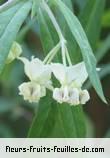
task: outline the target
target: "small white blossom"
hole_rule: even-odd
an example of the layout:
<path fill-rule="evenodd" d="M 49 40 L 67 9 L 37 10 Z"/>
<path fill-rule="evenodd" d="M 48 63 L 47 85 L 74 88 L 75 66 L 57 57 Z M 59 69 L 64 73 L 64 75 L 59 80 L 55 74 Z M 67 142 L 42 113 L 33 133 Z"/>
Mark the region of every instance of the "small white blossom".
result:
<path fill-rule="evenodd" d="M 56 100 L 60 103 L 66 102 L 72 105 L 74 105 L 85 104 L 90 98 L 89 94 L 87 90 L 82 90 L 81 88 L 83 83 L 84 83 L 88 76 L 85 66 L 84 62 L 81 62 L 81 63 L 71 66 L 65 66 L 62 64 L 51 64 L 52 71 L 54 75 L 59 81 L 61 85 L 61 87 L 59 88 L 55 88 L 53 91 L 53 98 Z"/>
<path fill-rule="evenodd" d="M 20 93 L 18 94 L 23 95 L 24 99 L 24 100 L 28 100 L 30 102 L 37 102 L 41 99 L 40 98 L 45 96 L 46 94 L 46 88 L 51 89 L 49 90 L 53 90 L 52 83 L 50 79 L 51 79 L 51 71 L 49 66 L 48 65 L 44 65 L 44 63 L 40 60 L 37 58 L 32 58 L 32 60 L 30 61 L 27 59 L 23 57 L 19 57 L 18 59 L 19 59 L 24 63 L 24 67 L 25 73 L 30 80 L 30 82 L 24 83 L 19 86 Z"/>
<path fill-rule="evenodd" d="M 7 64 L 11 63 L 14 59 L 18 58 L 22 53 L 22 49 L 20 45 L 16 42 L 13 42 L 13 44 L 11 48 L 8 56 L 6 62 Z"/>
<path fill-rule="evenodd" d="M 36 82 L 26 82 L 22 83 L 19 87 L 19 92 L 20 90 L 19 95 L 22 95 L 24 98 L 24 100 L 27 100 L 32 103 L 33 102 L 39 102 L 40 98 L 45 96 L 46 94 L 46 88 L 45 87 L 35 83 Z"/>

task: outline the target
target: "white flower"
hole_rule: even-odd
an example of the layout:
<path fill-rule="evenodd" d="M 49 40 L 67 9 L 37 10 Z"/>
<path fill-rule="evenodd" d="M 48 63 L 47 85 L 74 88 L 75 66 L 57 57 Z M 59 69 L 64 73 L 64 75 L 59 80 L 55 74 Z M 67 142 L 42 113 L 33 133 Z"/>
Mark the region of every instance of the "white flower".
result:
<path fill-rule="evenodd" d="M 18 59 L 20 59 L 24 64 L 25 73 L 28 77 L 30 80 L 30 82 L 24 83 L 19 86 L 20 93 L 18 94 L 23 95 L 24 99 L 24 100 L 28 100 L 30 102 L 37 102 L 41 99 L 40 98 L 45 96 L 46 94 L 46 88 L 51 89 L 49 90 L 53 90 L 52 83 L 50 79 L 51 79 L 51 71 L 49 66 L 48 65 L 44 65 L 44 63 L 40 60 L 37 58 L 32 58 L 32 60 L 30 61 L 27 59 L 23 57 L 19 57 Z"/>
<path fill-rule="evenodd" d="M 36 82 L 26 82 L 22 83 L 19 87 L 19 92 L 20 90 L 19 95 L 23 95 L 25 101 L 26 100 L 27 100 L 32 103 L 33 102 L 39 102 L 40 98 L 45 96 L 46 94 L 46 88 L 45 87 L 35 83 Z"/>
<path fill-rule="evenodd" d="M 19 57 L 19 58 L 24 64 L 25 73 L 31 81 L 33 81 L 40 84 L 47 85 L 48 85 L 49 81 L 50 83 L 51 75 L 51 71 L 49 66 L 48 65 L 44 65 L 42 61 L 37 58 L 32 58 L 32 60 L 30 61 L 27 59 L 23 57 Z"/>
<path fill-rule="evenodd" d="M 55 64 L 51 64 L 51 68 L 53 73 L 57 79 L 58 79 L 61 84 L 61 85 L 65 85 L 73 83 L 77 85 L 79 87 L 81 87 L 83 83 L 84 83 L 88 76 L 84 62 L 81 62 L 81 63 L 71 66 L 65 66 L 62 64 L 57 63 Z"/>
<path fill-rule="evenodd" d="M 62 64 L 51 64 L 51 68 L 54 75 L 59 81 L 61 85 L 61 87 L 59 88 L 55 88 L 53 91 L 53 98 L 59 102 L 60 103 L 66 102 L 72 105 L 74 105 L 85 104 L 90 98 L 89 94 L 87 90 L 83 90 L 81 89 L 82 85 L 86 80 L 88 76 L 84 62 L 81 62 L 81 63 L 71 66 L 65 66 Z"/>
<path fill-rule="evenodd" d="M 15 59 L 19 57 L 22 53 L 22 48 L 21 47 L 17 42 L 13 42 L 13 44 L 10 51 L 6 61 L 7 65 L 8 64 L 14 60 Z"/>

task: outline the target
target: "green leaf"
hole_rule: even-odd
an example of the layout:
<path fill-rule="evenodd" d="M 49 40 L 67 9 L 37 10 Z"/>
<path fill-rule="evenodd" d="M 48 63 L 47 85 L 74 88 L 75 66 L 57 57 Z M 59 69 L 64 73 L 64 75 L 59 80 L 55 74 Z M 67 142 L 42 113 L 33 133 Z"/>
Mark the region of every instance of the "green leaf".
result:
<path fill-rule="evenodd" d="M 20 3 L 16 5 L 10 9 L 9 9 L 4 12 L 0 13 L 0 38 L 1 36 L 5 30 L 5 29 L 9 23 L 10 21 L 13 17 L 17 11 L 19 9 L 21 9 L 19 8 L 23 5 Z"/>
<path fill-rule="evenodd" d="M 65 104 L 57 104 L 58 112 L 58 114 L 56 120 L 56 124 L 53 131 L 52 132 L 52 137 L 58 137 L 63 138 L 61 137 L 70 138 L 76 138 L 80 137 L 79 138 L 83 137 L 83 139 L 86 135 L 86 130 L 84 116 L 82 109 L 82 108 L 83 107 L 79 106 L 74 107 L 64 103 Z M 62 131 L 58 132 L 60 129 L 61 127 L 62 129 Z"/>
<path fill-rule="evenodd" d="M 57 137 L 64 138 L 85 137 L 85 127 L 82 110 L 80 106 L 74 107 L 69 106 L 71 105 L 65 104 L 58 104 L 57 102 L 50 99 L 51 95 L 47 96 L 40 101 L 38 110 L 32 124 L 29 132 L 28 137 L 33 138 L 45 138 L 43 137 L 50 138 L 59 138 Z"/>
<path fill-rule="evenodd" d="M 43 48 L 43 49 L 45 56 L 46 56 L 49 51 L 59 42 L 58 36 L 55 29 L 52 24 L 50 20 L 45 12 L 45 11 L 40 8 L 37 14 L 38 16 L 38 20 L 40 28 L 40 36 Z M 59 54 L 57 55 L 56 56 L 54 61 L 59 61 L 60 59 Z"/>
<path fill-rule="evenodd" d="M 13 0 L 6 2 L 1 5 L 0 8 L 0 13 L 1 13 L 8 10 L 10 8 L 14 6 L 18 3 L 19 3 L 19 0 Z M 25 0 L 21 0 L 23 1 Z"/>
<path fill-rule="evenodd" d="M 48 127 L 54 124 L 52 121 L 52 119 L 48 120 L 50 121 L 49 123 L 47 122 L 49 115 L 53 114 L 51 112 L 52 107 L 53 109 L 51 102 L 52 104 L 51 98 L 50 100 L 51 95 L 49 92 L 48 95 L 42 99 L 41 100 L 39 103 L 39 105 L 38 109 L 36 113 L 36 115 L 34 119 L 30 129 L 29 132 L 28 137 L 35 138 L 33 137 L 38 138 L 43 137 L 43 135 L 46 135 L 47 138 L 48 136 L 46 133 L 50 134 L 47 132 L 47 130 L 51 131 L 51 128 Z M 44 126 L 46 126 L 45 130 L 44 127 Z M 51 122 L 53 123 L 50 123 Z"/>
<path fill-rule="evenodd" d="M 82 54 L 86 67 L 87 71 L 89 75 L 90 80 L 97 93 L 104 102 L 107 103 L 103 93 L 102 87 L 97 73 L 96 70 L 96 60 L 94 56 L 91 48 L 89 44 L 88 40 L 84 31 L 78 19 L 77 18 L 71 11 L 62 1 L 58 0 L 57 2 L 56 0 L 56 3 L 64 16 L 72 33 L 73 37 L 75 37 L 76 40 L 81 50 Z"/>
<path fill-rule="evenodd" d="M 20 28 L 27 16 L 31 8 L 31 2 L 26 2 L 24 3 L 20 2 L 20 7 L 18 7 L 18 8 L 13 16 L 10 16 L 12 17 L 8 20 L 8 24 L 6 24 L 8 25 L 4 24 L 5 28 L 3 29 L 2 27 L 3 31 L 1 34 L 0 39 L 0 72 L 1 72 L 5 64 L 5 61 L 8 55 L 10 49 L 13 42 L 16 38 L 16 36 Z M 12 13 L 12 10 L 11 11 Z"/>
<path fill-rule="evenodd" d="M 71 32 L 68 28 L 67 22 L 66 21 L 63 15 L 62 15 L 60 10 L 58 10 L 58 9 L 55 5 L 55 11 L 56 19 L 59 25 L 62 29 L 61 29 L 64 36 L 67 41 L 67 45 L 70 56 L 72 63 L 76 64 L 77 63 L 81 61 L 81 56 L 80 52 L 78 48 L 78 46 L 75 40 L 71 35 Z M 73 11 L 72 7 L 72 3 L 68 2 L 70 1 L 63 0 L 63 1 L 71 10 L 72 11 Z"/>
<path fill-rule="evenodd" d="M 92 47 L 93 48 L 95 49 L 97 45 L 96 45 L 99 38 L 100 33 L 101 29 L 101 25 L 102 17 L 104 9 L 105 4 L 105 0 L 87 0 L 86 4 L 84 8 L 81 12 L 79 16 L 79 19 L 83 27 L 84 28 L 87 35 L 89 41 Z"/>
<path fill-rule="evenodd" d="M 71 10 L 72 11 L 73 11 L 73 7 L 72 2 L 74 2 L 74 0 L 63 0 L 63 1 Z"/>
<path fill-rule="evenodd" d="M 81 106 L 82 105 L 80 105 L 75 107 L 73 106 L 71 107 L 74 120 L 75 126 L 77 133 L 77 137 L 81 138 L 79 137 L 85 137 L 86 135 L 86 128 L 84 115 L 83 110 Z"/>
<path fill-rule="evenodd" d="M 40 29 L 40 35 L 41 39 L 44 39 L 42 40 L 41 40 L 45 54 L 47 54 L 54 46 L 54 42 L 49 29 L 46 21 L 44 16 L 43 15 L 43 11 L 40 9 L 39 8 L 38 17 Z"/>

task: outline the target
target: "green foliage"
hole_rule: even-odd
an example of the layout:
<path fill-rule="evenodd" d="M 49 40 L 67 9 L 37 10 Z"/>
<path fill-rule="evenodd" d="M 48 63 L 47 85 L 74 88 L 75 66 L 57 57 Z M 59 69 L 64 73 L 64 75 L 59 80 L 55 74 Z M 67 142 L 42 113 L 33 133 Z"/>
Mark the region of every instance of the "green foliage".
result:
<path fill-rule="evenodd" d="M 8 55 L 10 49 L 13 42 L 16 38 L 16 36 L 19 30 L 28 14 L 31 8 L 31 3 L 29 2 L 21 2 L 17 5 L 17 9 L 16 6 L 13 10 L 13 8 L 8 10 L 8 13 L 6 11 L 5 13 L 3 12 L 0 16 L 1 16 L 1 20 L 2 24 L 3 25 L 0 33 L 1 33 L 0 38 L 0 72 L 1 72 L 5 63 L 5 61 Z M 3 14 L 7 14 L 9 13 L 11 16 L 6 19 L 5 18 L 5 23 L 3 24 L 4 17 L 5 15 Z M 2 19 L 3 17 L 3 21 Z"/>
<path fill-rule="evenodd" d="M 61 104 L 61 105 L 50 99 L 51 97 L 50 93 L 49 95 L 44 98 L 40 101 L 39 106 L 34 119 L 28 135 L 28 137 L 35 138 L 44 138 L 42 137 L 51 138 L 49 137 L 58 138 L 56 137 L 65 138 L 84 137 L 85 137 L 86 131 L 85 132 L 85 127 L 82 109 L 80 106 L 76 107 L 72 107 L 67 104 Z"/>
<path fill-rule="evenodd" d="M 97 45 L 96 45 L 99 38 L 101 27 L 102 16 L 103 14 L 105 4 L 105 0 L 91 0 L 93 1 L 87 0 L 87 2 L 84 8 L 81 12 L 79 16 L 79 19 L 81 23 L 84 28 L 89 41 L 93 49 L 97 49 L 96 48 Z"/>
<path fill-rule="evenodd" d="M 66 138 L 87 137 L 86 132 L 85 119 L 82 107 L 82 105 L 76 106 L 73 107 L 67 104 L 60 104 L 52 99 L 52 93 L 47 92 L 47 96 L 41 99 L 38 105 L 33 105 L 23 101 L 18 96 L 18 91 L 17 86 L 25 80 L 23 73 L 22 64 L 20 68 L 19 62 L 6 67 L 1 75 L 0 86 L 1 89 L 0 94 L 0 119 L 2 120 L 0 124 L 0 137 L 15 137 L 15 128 L 13 128 L 13 123 L 14 125 L 17 118 L 20 123 L 19 127 L 15 127 L 17 132 L 16 137 L 19 135 L 26 136 L 27 131 L 29 130 L 28 137 L 33 138 L 44 138 L 42 137 L 51 138 Z M 78 62 L 82 60 L 82 56 L 85 62 L 91 83 L 102 100 L 106 102 L 102 89 L 99 78 L 103 78 L 109 74 L 110 74 L 110 63 L 101 66 L 101 71 L 98 76 L 96 70 L 96 60 L 94 56 L 95 53 L 97 61 L 102 61 L 109 51 L 110 47 L 110 37 L 109 35 L 104 39 L 99 40 L 100 36 L 101 27 L 109 28 L 109 23 L 110 14 L 109 9 L 103 13 L 105 4 L 105 0 L 61 0 L 49 0 L 48 3 L 53 12 L 58 23 L 66 40 L 67 40 L 67 45 L 71 59 L 73 64 Z M 0 7 L 0 73 L 3 70 L 9 51 L 14 40 L 20 41 L 23 46 L 23 52 L 24 52 L 23 56 L 30 56 L 35 55 L 37 50 L 37 57 L 46 56 L 49 51 L 59 42 L 59 38 L 57 33 L 50 19 L 45 11 L 42 6 L 40 0 L 35 0 L 25 1 L 16 0 L 8 6 L 6 4 L 4 8 Z M 54 60 L 56 62 L 62 62 L 60 52 L 56 56 Z M 79 13 L 77 18 L 73 13 L 73 9 L 75 13 Z M 79 5 L 78 6 L 79 12 L 78 12 L 75 4 Z M 32 123 L 29 129 L 29 125 L 32 119 Z M 42 50 L 40 44 L 41 40 L 43 51 Z M 58 85 L 55 81 L 53 85 Z M 32 109 L 36 106 L 36 110 Z M 33 117 L 33 110 L 34 112 L 34 120 Z M 39 39 L 39 33 L 40 34 L 40 41 Z M 31 19 L 29 14 L 29 13 L 31 14 Z M 19 132 L 17 128 L 20 128 Z M 90 88 L 90 83 L 88 87 Z M 22 134 L 24 130 L 24 135 Z M 22 123 L 25 122 L 25 125 Z M 27 37 L 27 33 L 29 33 Z M 92 50 L 93 48 L 94 54 Z"/>

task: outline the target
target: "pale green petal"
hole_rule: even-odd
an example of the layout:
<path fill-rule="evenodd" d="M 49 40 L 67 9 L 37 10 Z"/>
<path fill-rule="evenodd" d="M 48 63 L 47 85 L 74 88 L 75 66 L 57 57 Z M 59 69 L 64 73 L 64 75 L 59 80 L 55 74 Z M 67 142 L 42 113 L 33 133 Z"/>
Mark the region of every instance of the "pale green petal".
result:
<path fill-rule="evenodd" d="M 74 81 L 80 86 L 85 82 L 88 77 L 88 72 L 87 74 L 86 68 L 84 62 L 81 62 L 81 63 L 68 67 L 67 70 L 68 81 L 70 84 L 73 80 Z"/>
<path fill-rule="evenodd" d="M 42 70 L 39 74 L 38 78 L 37 79 L 38 82 L 42 84 L 47 84 L 47 83 L 51 78 L 51 70 L 49 66 L 43 65 L 43 69 Z"/>
<path fill-rule="evenodd" d="M 62 84 L 64 84 L 66 81 L 66 76 L 67 78 L 66 73 L 66 67 L 62 64 L 57 63 L 53 64 L 52 62 L 51 67 L 52 71 L 54 75 L 56 78 L 57 80 L 58 78 L 58 81 Z"/>
<path fill-rule="evenodd" d="M 17 58 L 22 61 L 24 64 L 24 69 L 25 73 L 29 78 L 30 80 L 32 77 L 31 66 L 31 62 L 27 59 L 28 58 L 22 57 Z"/>
<path fill-rule="evenodd" d="M 51 74 L 50 67 L 47 66 L 43 64 L 43 62 L 37 58 L 34 58 L 30 61 L 23 57 L 18 58 L 24 63 L 25 74 L 28 76 L 31 81 L 33 81 L 43 84 L 51 78 Z"/>

